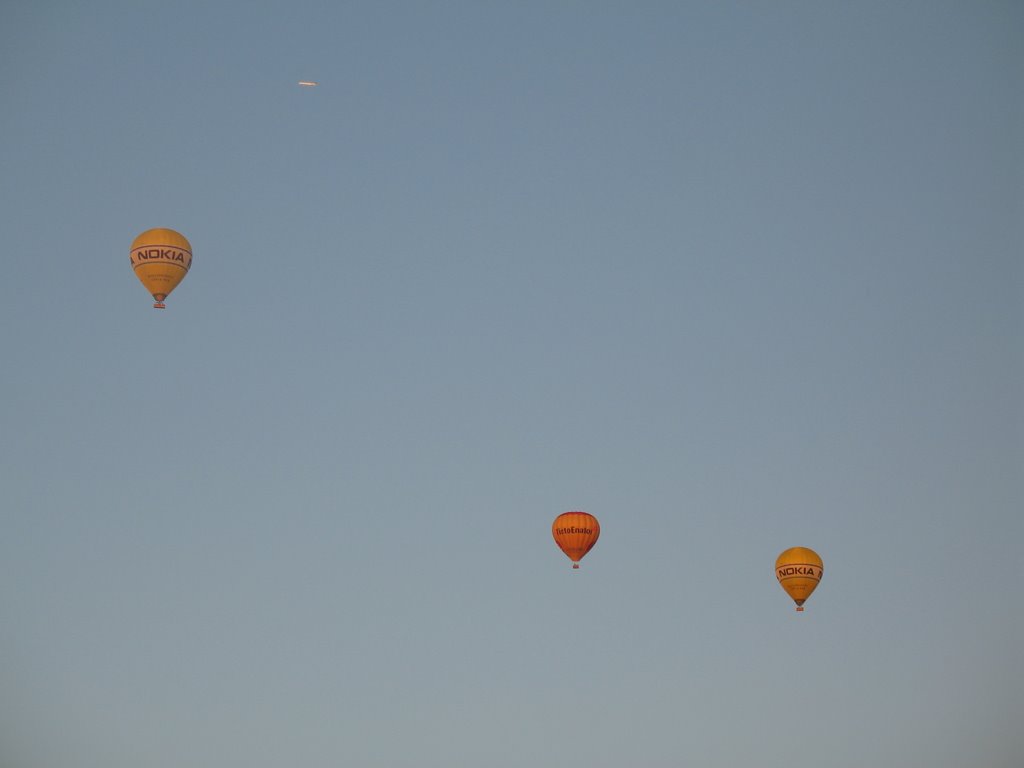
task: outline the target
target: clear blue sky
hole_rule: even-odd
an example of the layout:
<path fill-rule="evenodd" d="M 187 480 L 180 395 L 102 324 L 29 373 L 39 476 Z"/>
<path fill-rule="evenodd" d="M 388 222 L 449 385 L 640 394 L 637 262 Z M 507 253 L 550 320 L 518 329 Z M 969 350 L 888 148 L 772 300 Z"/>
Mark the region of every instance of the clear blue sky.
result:
<path fill-rule="evenodd" d="M 0 12 L 0 205 L 4 251 L 0 311 L 0 766 L 14 768 L 435 768 L 781 768 L 810 762 L 821 768 L 1018 768 L 1024 758 L 1024 620 L 1022 616 L 1024 192 L 1024 6 L 1016 2 L 234 2 L 10 2 Z M 138 232 L 164 225 L 192 240 L 194 268 L 159 313 L 131 271 L 127 250 Z M 773 559 L 789 545 L 813 546 L 825 560 L 825 579 L 801 616 L 775 582 Z M 604 535 L 577 573 L 549 538 L 552 518 L 572 508 L 598 515 Z"/>

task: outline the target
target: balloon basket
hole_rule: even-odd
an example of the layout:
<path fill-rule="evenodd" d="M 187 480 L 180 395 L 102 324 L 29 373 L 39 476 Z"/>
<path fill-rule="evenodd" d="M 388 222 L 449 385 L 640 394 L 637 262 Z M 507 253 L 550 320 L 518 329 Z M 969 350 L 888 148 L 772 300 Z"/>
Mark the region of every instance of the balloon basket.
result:
<path fill-rule="evenodd" d="M 153 307 L 157 309 L 165 309 L 166 305 L 161 301 L 159 301 L 154 303 Z"/>
<path fill-rule="evenodd" d="M 796 609 L 797 612 L 802 612 L 804 611 L 804 607 L 802 606 L 797 606 Z"/>
<path fill-rule="evenodd" d="M 579 569 L 579 563 L 573 563 L 572 568 L 575 569 Z"/>

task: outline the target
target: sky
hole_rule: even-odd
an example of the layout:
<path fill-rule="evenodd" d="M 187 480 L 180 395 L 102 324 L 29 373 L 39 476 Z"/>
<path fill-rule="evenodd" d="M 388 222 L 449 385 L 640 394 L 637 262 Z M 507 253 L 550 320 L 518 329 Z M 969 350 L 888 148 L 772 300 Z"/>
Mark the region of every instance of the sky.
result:
<path fill-rule="evenodd" d="M 0 218 L 4 248 L 0 311 L 0 766 L 15 768 L 319 768 L 789 767 L 1018 768 L 1024 755 L 1024 559 L 1024 344 L 1024 6 L 1016 2 L 407 2 L 8 0 L 0 11 Z M 193 244 L 193 268 L 158 312 L 128 263 L 131 240 L 150 227 L 176 228 Z M 821 554 L 825 577 L 801 615 L 774 579 L 775 556 L 798 544 Z M 555 515 L 583 509 L 601 520 L 601 539 L 576 572 L 550 538 Z"/>

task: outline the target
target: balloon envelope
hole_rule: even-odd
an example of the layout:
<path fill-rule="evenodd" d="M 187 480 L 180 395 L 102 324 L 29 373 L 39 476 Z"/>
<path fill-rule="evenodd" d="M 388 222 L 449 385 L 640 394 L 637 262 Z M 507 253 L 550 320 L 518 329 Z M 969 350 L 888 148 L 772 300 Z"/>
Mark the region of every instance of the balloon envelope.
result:
<path fill-rule="evenodd" d="M 775 568 L 778 581 L 783 588 L 796 603 L 798 611 L 803 611 L 803 604 L 819 584 L 823 574 L 823 562 L 816 552 L 806 547 L 793 547 L 782 552 L 776 560 Z"/>
<path fill-rule="evenodd" d="M 192 250 L 189 241 L 182 235 L 174 230 L 163 228 L 154 228 L 141 233 L 132 243 L 130 251 L 130 260 L 136 275 L 155 300 L 154 308 L 164 308 L 163 301 L 181 281 L 189 270 L 192 260 Z"/>
<path fill-rule="evenodd" d="M 577 511 L 571 511 L 559 515 L 554 521 L 552 527 L 552 534 L 557 545 L 572 560 L 574 569 L 579 568 L 579 561 L 595 546 L 600 534 L 600 525 L 595 517 L 585 512 Z"/>

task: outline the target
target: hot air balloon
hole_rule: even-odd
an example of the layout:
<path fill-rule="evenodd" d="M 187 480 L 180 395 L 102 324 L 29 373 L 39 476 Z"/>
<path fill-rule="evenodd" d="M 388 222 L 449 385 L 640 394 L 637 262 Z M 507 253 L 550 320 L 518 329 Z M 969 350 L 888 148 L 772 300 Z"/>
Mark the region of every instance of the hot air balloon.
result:
<path fill-rule="evenodd" d="M 804 611 L 803 604 L 819 584 L 823 573 L 823 563 L 820 557 L 813 550 L 803 547 L 793 547 L 782 552 L 776 560 L 775 568 L 778 581 L 783 588 L 795 602 L 797 611 Z"/>
<path fill-rule="evenodd" d="M 191 245 L 185 237 L 174 230 L 163 228 L 156 228 L 142 232 L 132 243 L 130 251 L 130 260 L 136 275 L 155 300 L 154 308 L 165 309 L 163 301 L 174 289 L 188 272 L 192 261 L 192 252 Z"/>
<path fill-rule="evenodd" d="M 573 569 L 579 569 L 579 561 L 595 546 L 600 534 L 600 526 L 598 521 L 593 515 L 579 511 L 570 511 L 559 515 L 554 521 L 552 527 L 552 534 L 557 545 L 570 559 L 573 563 Z"/>

